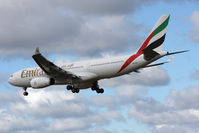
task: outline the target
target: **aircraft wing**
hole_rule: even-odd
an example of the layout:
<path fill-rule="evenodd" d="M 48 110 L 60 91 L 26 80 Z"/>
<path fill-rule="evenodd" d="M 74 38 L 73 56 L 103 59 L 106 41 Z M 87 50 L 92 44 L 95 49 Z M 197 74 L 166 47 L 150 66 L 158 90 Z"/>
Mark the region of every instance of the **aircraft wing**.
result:
<path fill-rule="evenodd" d="M 36 48 L 35 53 L 32 57 L 42 70 L 48 75 L 55 78 L 80 78 L 71 72 L 67 71 L 66 71 L 53 63 L 48 60 L 43 56 L 42 55 L 39 51 L 39 48 Z"/>

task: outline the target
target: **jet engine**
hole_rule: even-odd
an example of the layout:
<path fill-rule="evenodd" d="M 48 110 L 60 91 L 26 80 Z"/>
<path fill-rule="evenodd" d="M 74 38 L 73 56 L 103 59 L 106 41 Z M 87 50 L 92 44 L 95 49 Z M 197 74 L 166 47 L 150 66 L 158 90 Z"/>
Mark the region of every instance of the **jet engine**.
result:
<path fill-rule="evenodd" d="M 54 84 L 55 82 L 55 80 L 51 78 L 45 77 L 37 77 L 39 78 L 35 78 L 30 81 L 30 83 L 31 87 L 36 89 L 41 88 L 43 88 Z"/>

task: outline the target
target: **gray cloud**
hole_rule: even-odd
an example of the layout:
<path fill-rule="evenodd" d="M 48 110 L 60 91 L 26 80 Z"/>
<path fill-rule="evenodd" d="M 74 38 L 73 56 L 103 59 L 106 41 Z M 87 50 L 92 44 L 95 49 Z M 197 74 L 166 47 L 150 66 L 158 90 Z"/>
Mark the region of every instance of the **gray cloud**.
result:
<path fill-rule="evenodd" d="M 112 101 L 110 102 L 115 104 L 119 102 L 120 102 L 125 105 L 128 104 L 135 104 L 135 103 L 139 98 L 140 97 L 144 95 L 148 92 L 148 88 L 147 90 L 146 86 L 159 86 L 166 85 L 169 83 L 170 79 L 166 71 L 163 69 L 159 67 L 154 67 L 150 68 L 147 68 L 140 70 L 140 73 L 132 73 L 131 75 L 127 75 L 119 77 L 113 79 L 101 80 L 99 83 L 100 86 L 106 89 L 107 88 L 114 88 L 116 91 L 117 96 L 121 99 L 118 101 Z M 106 102 L 109 103 L 110 101 Z"/>
<path fill-rule="evenodd" d="M 0 108 L 0 125 L 6 128 L 0 130 L 2 132 L 23 132 L 30 131 L 34 133 L 43 132 L 70 132 L 74 133 L 95 131 L 108 133 L 114 131 L 107 131 L 102 126 L 109 125 L 112 120 L 119 121 L 126 121 L 119 110 L 123 107 L 132 106 L 129 110 L 129 115 L 137 120 L 137 121 L 148 125 L 151 132 L 156 133 L 165 133 L 168 131 L 172 131 L 176 133 L 183 132 L 187 132 L 194 133 L 199 131 L 198 125 L 199 121 L 199 105 L 197 104 L 198 96 L 197 89 L 198 91 L 198 86 L 194 86 L 183 90 L 172 90 L 165 104 L 158 102 L 152 98 L 142 97 L 147 91 L 146 87 L 137 86 L 119 86 L 114 97 L 105 94 L 101 96 L 93 96 L 89 98 L 80 94 L 76 95 L 71 93 L 67 93 L 59 88 L 54 88 L 50 87 L 50 89 L 35 91 L 37 90 L 30 90 L 30 96 L 25 98 L 21 95 L 15 103 L 11 100 L 9 102 L 6 109 Z M 20 125 L 16 124 L 21 121 L 31 121 L 29 122 L 25 122 Z M 101 127 L 103 128 L 93 128 L 95 127 Z M 117 106 L 114 109 L 113 105 Z M 14 120 L 11 123 L 10 120 Z M 39 128 L 35 128 L 38 126 L 39 124 Z"/>
<path fill-rule="evenodd" d="M 3 99 L 6 100 L 7 104 L 5 104 L 6 108 L 0 107 L 0 126 L 6 128 L 1 128 L 0 132 L 7 133 L 13 132 L 16 133 L 21 132 L 25 132 L 29 131 L 35 133 L 44 132 L 61 132 L 70 132 L 74 133 L 83 132 L 90 132 L 90 130 L 109 132 L 102 127 L 106 125 L 109 125 L 112 120 L 119 121 L 123 121 L 124 119 L 120 112 L 112 109 L 108 106 L 113 104 L 115 102 L 107 96 L 104 96 L 105 100 L 109 99 L 110 101 L 109 103 L 101 102 L 104 100 L 99 100 L 99 97 L 92 97 L 92 99 L 88 98 L 81 94 L 75 95 L 69 92 L 68 93 L 64 90 L 60 90 L 60 88 L 56 88 L 50 87 L 50 89 L 35 91 L 37 90 L 29 90 L 30 94 L 29 97 L 24 97 L 21 95 L 16 95 L 19 97 L 12 100 Z M 104 107 L 104 111 L 100 111 L 101 107 Z M 95 127 L 101 127 L 103 128 L 94 128 Z M 21 100 L 15 100 L 19 98 Z M 94 102 L 91 100 L 94 99 Z"/>
<path fill-rule="evenodd" d="M 45 127 L 46 126 L 45 122 L 42 122 L 41 120 L 30 117 L 24 116 L 18 116 L 14 114 L 10 114 L 9 112 L 0 110 L 0 123 L 1 129 L 0 127 L 0 132 L 5 133 L 18 132 L 22 131 L 20 132 L 28 132 L 26 131 L 35 132 L 39 132 L 37 131 L 41 129 L 41 127 Z"/>
<path fill-rule="evenodd" d="M 102 53 L 121 53 L 132 48 L 132 52 L 138 47 L 143 39 L 137 32 L 143 30 L 143 25 L 136 23 L 136 20 L 132 21 L 128 20 L 128 16 L 134 14 L 135 11 L 145 5 L 154 3 L 158 0 L 116 0 L 104 0 L 100 1 L 96 0 L 75 1 L 69 0 L 61 0 L 57 1 L 49 0 L 42 1 L 36 0 L 18 0 L 17 2 L 10 0 L 1 0 L 0 11 L 1 22 L 0 23 L 0 55 L 7 58 L 12 57 L 29 57 L 33 54 L 35 47 L 40 47 L 42 51 L 50 54 L 55 53 L 69 54 L 73 56 L 98 56 Z M 194 24 L 198 25 L 193 19 Z"/>
<path fill-rule="evenodd" d="M 116 92 L 119 98 L 120 98 L 120 102 L 124 104 L 125 105 L 131 103 L 129 104 L 133 104 L 141 95 L 142 97 L 144 93 L 145 95 L 147 91 L 147 88 L 140 86 L 130 85 L 132 86 L 128 85 L 130 86 L 125 85 L 127 86 L 123 85 L 125 86 L 118 86 L 120 87 L 116 88 Z"/>
<path fill-rule="evenodd" d="M 67 15 L 62 15 L 58 13 L 56 9 L 45 2 L 27 1 L 22 0 L 15 2 L 10 0 L 6 1 L 2 1 L 0 17 L 4 18 L 0 23 L 1 30 L 0 37 L 0 41 L 1 49 L 0 53 L 5 55 L 6 54 L 10 55 L 15 54 L 26 54 L 31 55 L 34 47 L 38 46 L 45 47 L 45 46 L 56 47 L 53 44 L 59 40 L 66 39 L 70 40 L 74 36 L 77 34 L 81 24 L 74 17 Z M 29 54 L 30 52 L 31 50 L 31 54 Z"/>
<path fill-rule="evenodd" d="M 104 95 L 103 96 L 99 96 L 93 97 L 91 102 L 89 103 L 92 105 L 94 105 L 101 108 L 106 108 L 112 110 L 120 108 L 119 104 L 119 100 L 115 99 L 115 97 L 114 96 Z"/>
<path fill-rule="evenodd" d="M 165 133 L 169 131 L 171 131 L 175 133 L 185 132 L 194 133 L 199 131 L 198 125 L 199 119 L 199 109 L 198 111 L 199 106 L 196 101 L 198 100 L 197 92 L 198 88 L 197 86 L 193 87 L 190 87 L 184 90 L 178 91 L 177 91 L 172 90 L 167 101 L 165 104 L 160 103 L 153 99 L 141 99 L 137 100 L 134 106 L 129 111 L 130 116 L 135 117 L 138 121 L 146 124 L 150 126 L 150 130 L 154 133 Z"/>
<path fill-rule="evenodd" d="M 109 131 L 104 129 L 100 127 L 96 127 L 93 132 L 98 133 L 119 133 L 116 131 Z"/>
<path fill-rule="evenodd" d="M 22 102 L 15 103 L 10 105 L 9 108 L 13 113 L 17 114 L 21 114 L 21 112 L 25 112 L 30 115 L 41 117 L 62 118 L 72 116 L 75 114 L 76 117 L 84 115 L 86 115 L 91 112 L 90 111 L 86 106 L 86 104 L 83 104 L 73 95 L 63 93 L 63 91 L 60 91 L 56 89 L 57 90 L 49 91 L 45 91 L 41 90 L 40 92 L 34 92 L 30 90 L 31 95 L 27 98 L 26 97 L 26 102 L 22 103 Z M 54 95 L 58 96 L 60 96 L 56 98 Z M 60 108 L 60 107 L 62 107 L 61 111 Z M 67 98 L 65 97 L 68 96 Z"/>
<path fill-rule="evenodd" d="M 10 103 L 14 104 L 18 102 L 24 101 L 23 100 L 23 99 L 17 96 L 16 95 L 15 93 L 17 92 L 11 92 L 13 93 L 9 92 L 11 93 L 5 92 L 1 92 L 0 95 L 0 105 L 2 106 L 6 106 L 8 104 L 12 104 Z"/>
<path fill-rule="evenodd" d="M 197 86 L 192 86 L 187 89 L 180 91 L 172 90 L 170 93 L 170 97 L 167 102 L 167 104 L 173 108 L 182 109 L 198 108 L 199 107 L 199 103 L 197 102 L 198 100 L 199 95 L 198 92 L 199 87 Z"/>
<path fill-rule="evenodd" d="M 120 0 L 116 0 L 118 1 L 112 0 L 100 0 L 102 1 L 94 0 L 84 0 L 84 2 L 83 2 L 80 0 L 72 1 L 74 0 L 61 0 L 57 1 L 54 1 L 54 3 L 52 3 L 68 10 L 71 10 L 77 12 L 81 14 L 98 15 L 120 15 L 127 14 L 131 13 L 137 9 L 141 8 L 144 5 L 149 5 L 154 3 L 158 1 L 156 0 L 124 0 L 126 1 Z M 164 0 L 164 2 L 171 2 L 194 1 L 198 1 L 196 0 Z"/>
<path fill-rule="evenodd" d="M 24 0 L 20 0 L 16 2 L 9 0 L 5 1 L 1 0 L 0 12 L 0 16 L 2 19 L 0 23 L 0 54 L 8 57 L 17 55 L 20 56 L 31 56 L 36 46 L 38 46 L 44 51 L 50 53 L 65 53 L 78 56 L 80 55 L 89 56 L 93 56 L 100 55 L 101 52 L 122 52 L 131 46 L 132 50 L 140 43 L 141 37 L 135 33 L 142 28 L 142 27 L 134 22 L 129 22 L 126 20 L 128 15 L 141 6 L 153 2 L 146 0 L 140 1 L 126 0 L 128 1 L 119 0 L 116 2 L 112 0 L 105 1 L 89 0 L 82 2 L 68 0 L 54 1 L 50 0 L 44 1 L 33 0 L 28 1 Z"/>
<path fill-rule="evenodd" d="M 134 104 L 137 110 L 141 110 L 146 113 L 149 113 L 147 114 L 158 112 L 156 113 L 161 112 L 167 112 L 168 110 L 166 107 L 159 102 L 151 98 L 147 98 L 143 99 L 142 98 L 138 98 L 135 102 Z M 154 106 L 151 106 L 152 105 Z"/>
<path fill-rule="evenodd" d="M 98 115 L 92 115 L 85 117 L 84 116 L 79 118 L 68 118 L 55 120 L 55 122 L 50 125 L 49 130 L 52 131 L 70 131 L 77 130 L 86 129 L 90 128 L 93 124 L 96 125 L 96 124 L 99 125 L 103 126 L 107 124 L 109 124 L 110 120 L 113 119 L 117 120 L 121 120 L 121 115 L 114 111 L 106 111 L 108 112 L 96 113 Z M 62 124 L 64 123 L 69 123 L 68 125 Z"/>
<path fill-rule="evenodd" d="M 80 0 L 75 1 L 71 0 L 59 0 L 61 1 L 56 1 L 50 2 L 61 7 L 65 9 L 74 11 L 81 14 L 98 15 L 119 15 L 128 14 L 132 12 L 140 7 L 144 4 L 147 4 L 152 3 L 157 0 L 124 0 L 126 1 L 120 0 L 116 0 L 118 1 L 112 0 L 100 0 L 102 1 L 94 0 L 84 0 L 84 2 L 83 2 Z"/>

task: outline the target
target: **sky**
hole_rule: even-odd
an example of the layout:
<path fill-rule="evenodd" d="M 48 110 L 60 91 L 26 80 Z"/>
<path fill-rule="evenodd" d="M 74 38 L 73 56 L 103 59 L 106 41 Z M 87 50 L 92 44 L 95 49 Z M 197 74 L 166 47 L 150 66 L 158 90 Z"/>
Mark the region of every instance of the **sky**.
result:
<path fill-rule="evenodd" d="M 199 1 L 195 0 L 85 0 L 10 0 L 0 0 L 0 62 L 1 66 L 0 73 L 0 133 L 7 133 L 73 133 L 166 133 L 170 132 L 177 133 L 199 133 L 199 64 L 198 60 L 199 40 Z M 187 53 L 176 55 L 172 62 L 159 67 L 148 68 L 140 70 L 141 73 L 135 73 L 112 79 L 108 79 L 99 81 L 99 85 L 106 91 L 102 94 L 97 94 L 89 89 L 85 90 L 81 90 L 79 94 L 74 94 L 66 90 L 66 86 L 53 86 L 42 89 L 28 89 L 29 96 L 24 98 L 22 89 L 9 85 L 7 81 L 10 74 L 27 67 L 32 67 L 37 65 L 32 58 L 35 48 L 39 47 L 41 52 L 49 59 L 56 63 L 68 62 L 120 55 L 130 54 L 136 51 L 140 46 L 151 30 L 158 19 L 162 14 L 171 14 L 164 45 L 164 50 L 171 52 L 182 50 L 191 50 Z M 156 62 L 166 61 L 171 57 L 164 57 Z"/>

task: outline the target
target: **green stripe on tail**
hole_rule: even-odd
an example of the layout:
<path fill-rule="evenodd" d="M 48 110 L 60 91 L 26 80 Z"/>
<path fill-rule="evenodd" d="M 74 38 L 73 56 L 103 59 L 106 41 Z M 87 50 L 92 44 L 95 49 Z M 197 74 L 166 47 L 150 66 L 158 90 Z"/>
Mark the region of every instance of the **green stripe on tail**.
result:
<path fill-rule="evenodd" d="M 163 30 L 167 27 L 169 21 L 170 15 L 169 15 L 167 19 L 159 26 L 157 28 L 154 33 L 152 37 L 154 36 Z"/>

